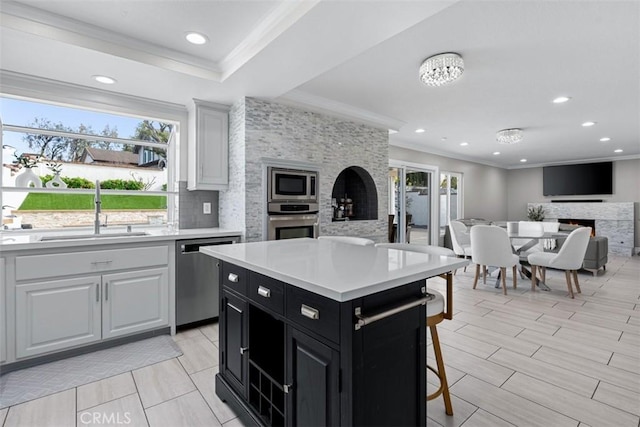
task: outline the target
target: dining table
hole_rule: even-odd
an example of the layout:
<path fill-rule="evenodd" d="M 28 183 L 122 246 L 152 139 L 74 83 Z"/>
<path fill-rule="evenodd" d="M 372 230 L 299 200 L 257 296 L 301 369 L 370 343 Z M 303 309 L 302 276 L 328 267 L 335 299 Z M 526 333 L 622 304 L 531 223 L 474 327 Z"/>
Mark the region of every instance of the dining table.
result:
<path fill-rule="evenodd" d="M 525 232 L 521 233 L 517 230 L 513 231 L 508 231 L 509 238 L 512 242 L 517 239 L 528 240 L 525 244 L 516 249 L 512 244 L 513 253 L 519 256 L 535 246 L 541 241 L 547 239 L 558 240 L 562 240 L 567 238 L 569 234 L 554 232 L 535 233 Z M 520 263 L 520 271 L 521 275 L 531 280 L 532 275 L 531 271 L 527 267 L 527 266 Z M 537 282 L 538 288 L 545 291 L 550 291 L 550 288 L 539 278 Z M 495 287 L 500 289 L 500 271 L 496 280 Z M 489 272 L 495 271 L 495 268 Z"/>

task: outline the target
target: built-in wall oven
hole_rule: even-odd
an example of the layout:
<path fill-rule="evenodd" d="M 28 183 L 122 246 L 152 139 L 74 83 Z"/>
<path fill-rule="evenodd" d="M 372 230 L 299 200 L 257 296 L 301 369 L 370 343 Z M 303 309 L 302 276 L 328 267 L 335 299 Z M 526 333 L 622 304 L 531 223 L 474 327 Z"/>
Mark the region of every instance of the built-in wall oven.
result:
<path fill-rule="evenodd" d="M 318 236 L 318 173 L 315 171 L 269 167 L 267 173 L 267 207 L 268 215 L 267 240 L 277 240 L 304 237 L 310 237 L 314 238 Z"/>

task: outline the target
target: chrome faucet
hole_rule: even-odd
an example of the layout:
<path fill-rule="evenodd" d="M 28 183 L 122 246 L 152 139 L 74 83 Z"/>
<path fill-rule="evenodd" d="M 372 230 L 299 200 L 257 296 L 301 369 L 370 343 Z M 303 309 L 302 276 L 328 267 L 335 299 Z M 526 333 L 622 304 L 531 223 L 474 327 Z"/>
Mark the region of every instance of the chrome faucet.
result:
<path fill-rule="evenodd" d="M 95 207 L 94 233 L 95 235 L 100 234 L 100 228 L 101 224 L 100 223 L 101 201 L 100 188 L 100 181 L 96 179 L 95 186 L 96 190 L 94 199 Z"/>

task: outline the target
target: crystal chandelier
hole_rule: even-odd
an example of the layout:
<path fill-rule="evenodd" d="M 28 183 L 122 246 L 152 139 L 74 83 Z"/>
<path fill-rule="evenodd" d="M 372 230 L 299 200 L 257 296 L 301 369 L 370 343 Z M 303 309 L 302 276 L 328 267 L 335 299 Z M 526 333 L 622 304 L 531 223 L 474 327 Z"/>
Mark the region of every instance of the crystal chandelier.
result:
<path fill-rule="evenodd" d="M 428 58 L 421 64 L 419 72 L 420 79 L 425 85 L 438 87 L 449 84 L 460 78 L 464 71 L 464 63 L 462 57 L 456 53 L 442 53 Z"/>
<path fill-rule="evenodd" d="M 514 144 L 520 142 L 523 138 L 523 131 L 518 128 L 514 128 L 510 129 L 506 129 L 498 131 L 496 135 L 496 139 L 499 143 L 504 144 Z"/>

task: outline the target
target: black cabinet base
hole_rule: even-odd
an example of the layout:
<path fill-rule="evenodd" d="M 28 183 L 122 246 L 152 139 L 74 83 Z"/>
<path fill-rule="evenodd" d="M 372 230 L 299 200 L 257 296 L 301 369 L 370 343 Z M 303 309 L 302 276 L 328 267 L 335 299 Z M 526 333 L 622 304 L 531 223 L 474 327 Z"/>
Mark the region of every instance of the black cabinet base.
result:
<path fill-rule="evenodd" d="M 215 392 L 218 397 L 228 405 L 229 405 L 243 423 L 244 425 L 251 426 L 264 426 L 260 419 L 255 416 L 252 411 L 242 398 L 237 394 L 220 374 L 216 374 L 215 379 Z"/>

